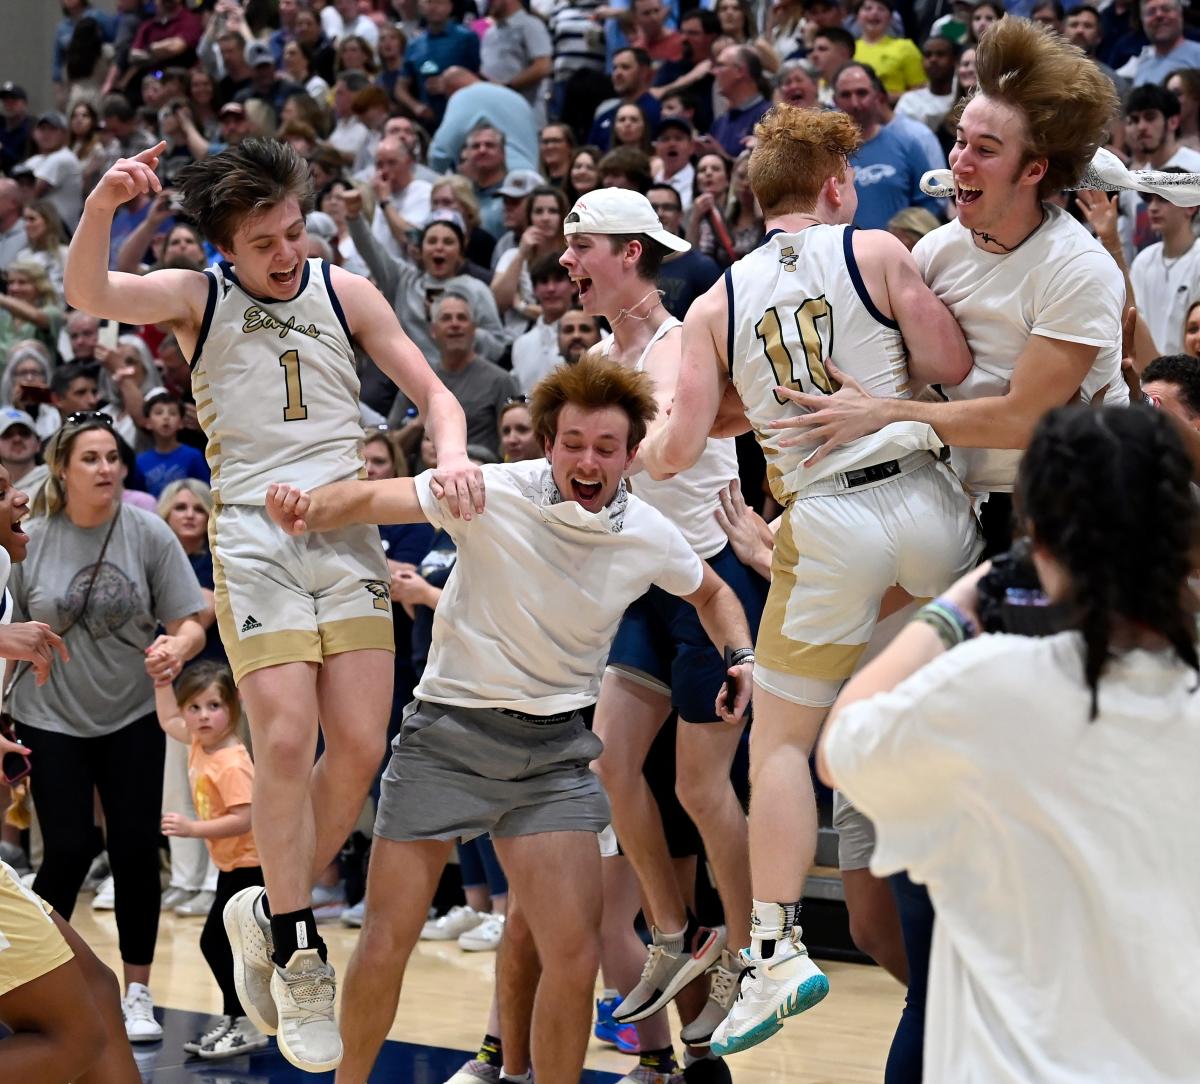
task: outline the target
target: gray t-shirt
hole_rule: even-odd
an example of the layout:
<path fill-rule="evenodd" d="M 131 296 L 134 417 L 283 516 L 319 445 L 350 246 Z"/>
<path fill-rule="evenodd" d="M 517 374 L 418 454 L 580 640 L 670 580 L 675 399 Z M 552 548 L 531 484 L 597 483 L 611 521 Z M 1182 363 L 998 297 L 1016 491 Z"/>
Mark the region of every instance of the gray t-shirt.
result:
<path fill-rule="evenodd" d="M 513 374 L 477 356 L 465 368 L 452 372 L 437 364 L 430 366 L 438 378 L 456 398 L 462 407 L 466 418 L 468 445 L 481 445 L 499 457 L 499 417 L 508 399 L 520 394 Z M 405 413 L 411 402 L 399 392 L 389 416 L 389 425 L 396 429 L 403 425 Z"/>
<path fill-rule="evenodd" d="M 496 20 L 481 39 L 481 72 L 491 82 L 506 84 L 540 57 L 551 57 L 553 52 L 550 35 L 543 21 L 520 8 L 505 20 Z M 517 91 L 532 105 L 536 104 L 540 84 L 535 82 Z"/>
<path fill-rule="evenodd" d="M 66 634 L 70 663 L 56 662 L 46 686 L 38 687 L 28 670 L 14 687 L 7 707 L 15 719 L 35 728 L 82 737 L 109 735 L 154 710 L 154 689 L 145 669 L 145 649 L 154 641 L 159 625 L 199 612 L 205 607 L 199 585 L 184 550 L 166 523 L 151 513 L 126 503 L 121 509 L 85 612 Z M 14 566 L 9 586 L 14 602 L 14 621 L 37 620 L 61 631 L 80 610 L 109 525 L 79 529 L 62 513 L 28 522 L 29 545 L 26 563 Z"/>

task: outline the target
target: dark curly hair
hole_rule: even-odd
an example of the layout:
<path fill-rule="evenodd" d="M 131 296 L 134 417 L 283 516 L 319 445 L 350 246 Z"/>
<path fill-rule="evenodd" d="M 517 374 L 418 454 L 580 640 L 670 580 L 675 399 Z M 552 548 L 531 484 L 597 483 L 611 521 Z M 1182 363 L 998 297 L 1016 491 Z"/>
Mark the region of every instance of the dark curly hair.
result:
<path fill-rule="evenodd" d="M 1066 568 L 1072 585 L 1067 605 L 1085 643 L 1084 675 L 1091 693 L 1091 719 L 1098 714 L 1098 684 L 1111 655 L 1115 624 L 1120 620 L 1162 636 L 1186 665 L 1200 672 L 1194 612 L 1188 607 L 1191 547 L 1197 524 L 1197 508 L 1191 493 L 1192 463 L 1168 416 L 1145 406 L 1101 408 L 1074 406 L 1053 410 L 1040 421 L 1021 464 L 1014 503 L 1035 542 Z"/>

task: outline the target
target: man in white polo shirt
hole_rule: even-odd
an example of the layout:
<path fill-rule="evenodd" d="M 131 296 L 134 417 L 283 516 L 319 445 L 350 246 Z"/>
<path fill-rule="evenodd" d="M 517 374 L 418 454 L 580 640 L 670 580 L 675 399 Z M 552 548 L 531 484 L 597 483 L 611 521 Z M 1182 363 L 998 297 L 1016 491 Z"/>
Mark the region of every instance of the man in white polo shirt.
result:
<path fill-rule="evenodd" d="M 344 984 L 341 1023 L 345 1053 L 337 1075 L 339 1084 L 364 1083 L 396 1013 L 403 973 L 454 840 L 490 832 L 537 943 L 543 970 L 532 1021 L 532 1069 L 542 1081 L 578 1080 L 588 1040 L 599 951 L 601 884 L 597 833 L 609 823 L 608 799 L 588 765 L 602 750 L 601 742 L 586 729 L 578 712 L 595 701 L 605 657 L 625 608 L 654 584 L 691 602 L 714 643 L 734 645 L 735 703 L 717 707 L 726 722 L 742 714 L 748 701 L 753 657 L 745 617 L 736 597 L 662 514 L 629 492 L 623 480 L 656 407 L 649 378 L 598 358 L 556 370 L 536 387 L 529 407 L 547 460 L 484 467 L 489 501 L 484 515 L 455 521 L 431 495 L 428 471 L 415 479 L 336 483 L 307 494 L 291 486 L 272 486 L 266 505 L 273 519 L 291 534 L 369 522 L 430 522 L 453 535 L 459 558 L 435 615 L 431 656 L 384 773 L 368 886 L 365 926 Z"/>

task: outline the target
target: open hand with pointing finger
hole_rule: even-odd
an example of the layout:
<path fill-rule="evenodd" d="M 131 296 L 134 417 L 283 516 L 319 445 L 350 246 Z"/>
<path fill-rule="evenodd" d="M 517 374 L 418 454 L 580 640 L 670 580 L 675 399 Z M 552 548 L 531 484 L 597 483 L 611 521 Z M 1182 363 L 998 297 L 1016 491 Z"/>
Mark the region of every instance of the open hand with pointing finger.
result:
<path fill-rule="evenodd" d="M 131 158 L 120 158 L 102 177 L 86 201 L 86 205 L 113 214 L 122 205 L 139 195 L 162 192 L 162 185 L 156 173 L 160 156 L 166 148 L 165 140 Z"/>

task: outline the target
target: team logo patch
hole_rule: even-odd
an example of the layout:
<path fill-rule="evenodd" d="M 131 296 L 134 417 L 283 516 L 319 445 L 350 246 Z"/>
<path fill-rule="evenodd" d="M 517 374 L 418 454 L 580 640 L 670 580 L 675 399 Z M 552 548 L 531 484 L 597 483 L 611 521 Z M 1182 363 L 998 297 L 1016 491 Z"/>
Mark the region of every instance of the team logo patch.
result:
<path fill-rule="evenodd" d="M 778 262 L 784 266 L 786 272 L 795 272 L 798 259 L 798 255 L 792 247 L 788 246 L 781 251 L 781 254 Z"/>
<path fill-rule="evenodd" d="M 391 612 L 390 588 L 387 582 L 376 580 L 365 580 L 364 584 L 367 590 L 373 597 L 373 609 Z"/>

